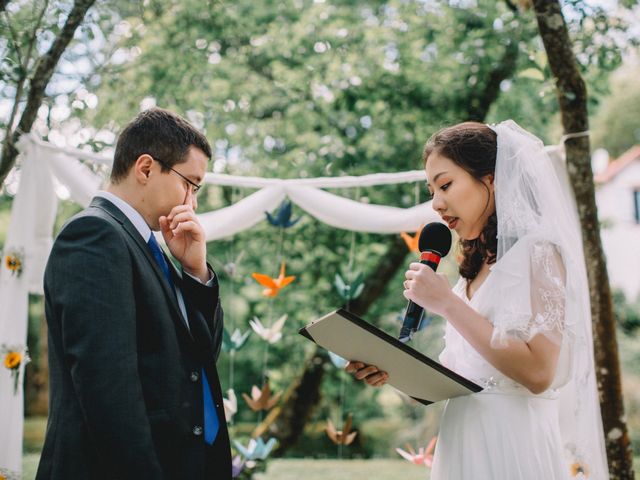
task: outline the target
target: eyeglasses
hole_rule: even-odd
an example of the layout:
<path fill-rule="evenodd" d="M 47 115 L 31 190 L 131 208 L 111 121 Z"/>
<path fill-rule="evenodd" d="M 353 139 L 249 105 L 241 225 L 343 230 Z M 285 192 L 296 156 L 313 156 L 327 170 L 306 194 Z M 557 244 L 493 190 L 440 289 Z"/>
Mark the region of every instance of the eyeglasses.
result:
<path fill-rule="evenodd" d="M 170 166 L 165 162 L 154 157 L 151 158 L 178 175 L 191 186 L 191 191 L 194 196 L 201 189 L 202 185 L 198 185 L 182 174 Z"/>

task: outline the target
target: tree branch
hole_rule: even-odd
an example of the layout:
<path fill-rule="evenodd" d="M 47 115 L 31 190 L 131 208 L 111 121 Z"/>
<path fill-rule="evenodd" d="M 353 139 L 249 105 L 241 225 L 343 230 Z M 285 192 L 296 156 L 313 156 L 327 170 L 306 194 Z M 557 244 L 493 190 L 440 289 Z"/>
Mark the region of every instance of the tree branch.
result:
<path fill-rule="evenodd" d="M 507 44 L 501 60 L 494 70 L 491 71 L 489 75 L 482 91 L 472 97 L 469 101 L 469 115 L 468 119 L 481 122 L 487 115 L 490 107 L 498 98 L 500 91 L 500 86 L 503 81 L 512 77 L 516 70 L 519 50 L 518 43 L 518 39 L 513 39 Z"/>
<path fill-rule="evenodd" d="M 23 66 L 22 54 L 17 36 L 17 34 L 12 26 L 10 17 L 8 12 L 4 11 L 3 12 L 10 35 L 11 42 L 13 43 L 16 54 L 17 59 L 19 64 Z"/>
<path fill-rule="evenodd" d="M 21 66 L 19 76 L 17 83 L 16 92 L 14 103 L 6 128 L 5 136 L 3 144 L 3 148 L 7 148 L 7 146 L 11 140 L 11 134 L 25 84 L 28 74 L 28 69 L 31 58 L 33 52 L 33 48 L 36 42 L 38 29 L 39 29 L 45 12 L 48 5 L 48 0 L 45 1 L 36 21 L 32 32 L 24 61 L 20 60 Z"/>
<path fill-rule="evenodd" d="M 76 0 L 72 9 L 63 27 L 48 51 L 38 59 L 36 69 L 29 83 L 29 91 L 25 108 L 17 127 L 7 139 L 8 140 L 3 147 L 2 154 L 0 158 L 0 184 L 2 184 L 15 162 L 18 152 L 15 146 L 21 135 L 30 131 L 37 116 L 37 112 L 42 103 L 46 88 L 62 55 L 71 41 L 77 28 L 82 22 L 89 8 L 94 4 L 96 0 Z M 20 98 L 15 100 L 19 102 Z"/>

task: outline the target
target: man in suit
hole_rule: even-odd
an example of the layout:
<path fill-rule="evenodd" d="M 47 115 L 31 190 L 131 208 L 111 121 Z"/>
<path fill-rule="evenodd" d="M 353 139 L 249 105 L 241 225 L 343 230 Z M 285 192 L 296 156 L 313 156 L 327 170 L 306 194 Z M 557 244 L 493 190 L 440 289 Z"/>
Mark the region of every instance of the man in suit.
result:
<path fill-rule="evenodd" d="M 223 324 L 216 276 L 206 261 L 205 234 L 194 213 L 197 203 L 196 193 L 203 179 L 212 152 L 206 138 L 185 120 L 169 111 L 155 108 L 140 113 L 119 135 L 108 189 L 97 194 L 89 207 L 70 220 L 62 229 L 55 242 L 44 274 L 45 308 L 49 331 L 50 404 L 46 437 L 36 478 L 41 479 L 231 479 L 230 448 L 216 363 L 221 344 Z M 157 244 L 153 231 L 160 231 L 171 254 L 182 267 L 178 272 Z"/>

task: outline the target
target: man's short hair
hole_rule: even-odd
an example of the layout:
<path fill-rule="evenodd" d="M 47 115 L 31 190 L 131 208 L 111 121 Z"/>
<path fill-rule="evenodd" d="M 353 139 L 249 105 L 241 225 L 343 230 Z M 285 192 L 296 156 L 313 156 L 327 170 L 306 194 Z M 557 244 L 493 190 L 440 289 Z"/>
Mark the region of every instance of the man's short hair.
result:
<path fill-rule="evenodd" d="M 110 179 L 112 183 L 117 183 L 126 177 L 130 169 L 141 155 L 148 154 L 160 163 L 162 171 L 167 171 L 176 164 L 184 162 L 190 146 L 200 149 L 210 160 L 211 156 L 211 148 L 205 136 L 183 118 L 176 114 L 167 110 L 159 108 L 151 108 L 140 113 L 123 129 L 118 138 Z"/>

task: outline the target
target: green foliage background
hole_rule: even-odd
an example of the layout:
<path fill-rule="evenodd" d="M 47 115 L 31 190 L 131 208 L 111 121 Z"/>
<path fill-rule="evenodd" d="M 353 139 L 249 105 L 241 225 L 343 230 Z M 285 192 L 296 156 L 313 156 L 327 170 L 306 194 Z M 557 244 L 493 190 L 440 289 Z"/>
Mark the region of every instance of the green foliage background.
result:
<path fill-rule="evenodd" d="M 214 147 L 214 172 L 284 178 L 351 175 L 419 169 L 422 145 L 440 127 L 469 119 L 482 105 L 493 74 L 513 48 L 518 53 L 512 76 L 500 84 L 499 95 L 486 114 L 488 123 L 511 118 L 552 144 L 560 137 L 554 87 L 532 13 L 512 8 L 509 2 L 401 0 L 354 2 L 347 0 L 183 1 L 149 0 L 139 3 L 99 2 L 68 53 L 42 107 L 41 134 L 46 138 L 65 135 L 77 144 L 96 150 L 113 148 L 115 133 L 143 107 L 155 104 L 181 113 L 205 133 Z M 303 215 L 303 220 L 283 233 L 265 222 L 234 237 L 209 243 L 209 256 L 220 275 L 227 328 L 246 330 L 252 316 L 269 323 L 287 312 L 284 339 L 269 348 L 268 373 L 274 389 L 283 391 L 299 373 L 312 346 L 295 333 L 301 326 L 343 303 L 332 285 L 335 274 L 351 264 L 368 275 L 385 249 L 385 236 L 342 231 L 323 225 L 295 207 L 293 216 Z M 368 438 L 384 438 L 382 447 L 361 447 L 360 455 L 391 454 L 396 442 L 422 440 L 436 431 L 436 411 L 404 404 L 388 392 L 365 388 L 330 366 L 316 422 L 353 410 L 357 427 L 365 423 L 378 431 Z M 611 34 L 627 28 L 617 18 L 582 2 L 568 2 L 566 8 L 575 50 L 590 91 L 590 105 L 595 113 L 608 94 L 610 73 L 620 65 L 622 52 Z M 399 185 L 333 192 L 359 201 L 407 207 L 428 199 L 424 185 Z M 239 395 L 261 381 L 265 344 L 253 334 L 245 348 L 236 355 L 234 388 Z M 368 312 L 368 319 L 394 334 L 405 302 L 401 295 L 402 271 Z M 273 300 L 266 299 L 250 276 L 253 271 L 276 276 L 282 259 L 296 281 Z M 199 212 L 225 207 L 249 195 L 253 190 L 207 186 L 201 194 Z M 620 140 L 608 147 L 617 153 L 637 141 L 638 117 L 631 110 L 620 119 Z M 435 357 L 441 347 L 442 323 L 437 321 L 416 340 L 419 348 Z M 2 63 L 0 98 L 11 98 L 12 58 L 9 54 Z M 608 125 L 626 100 L 618 98 L 603 107 L 595 125 Z M 239 400 L 238 431 L 260 419 Z M 219 365 L 224 388 L 229 387 L 229 357 L 223 354 Z M 79 207 L 64 202 L 56 229 Z M 305 443 L 330 455 L 336 454 L 327 440 Z M 15 12 L 13 20 L 24 27 L 30 22 L 26 7 Z M 49 35 L 59 28 L 59 12 L 47 16 Z M 234 278 L 221 272 L 242 253 Z M 29 343 L 37 350 L 39 336 L 32 330 Z M 7 197 L 3 197 L 0 215 L 6 215 Z M 455 278 L 455 266 L 449 262 L 448 271 Z M 607 145 L 608 134 L 595 139 Z M 62 13 L 70 2 L 55 6 Z M 629 93 L 632 87 L 614 87 Z M 640 92 L 632 91 L 636 104 Z M 339 402 L 343 388 L 345 404 Z"/>

